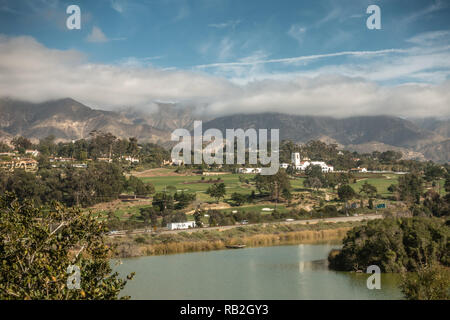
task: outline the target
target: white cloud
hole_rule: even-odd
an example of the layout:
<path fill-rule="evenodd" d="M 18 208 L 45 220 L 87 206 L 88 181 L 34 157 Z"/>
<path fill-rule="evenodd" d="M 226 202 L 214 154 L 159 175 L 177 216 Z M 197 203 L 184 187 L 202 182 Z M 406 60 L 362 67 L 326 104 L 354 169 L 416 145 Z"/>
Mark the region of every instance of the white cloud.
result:
<path fill-rule="evenodd" d="M 241 21 L 239 20 L 232 20 L 222 23 L 210 24 L 207 26 L 214 28 L 220 29 L 229 28 L 235 29 L 238 24 L 240 24 Z"/>
<path fill-rule="evenodd" d="M 123 13 L 124 11 L 124 5 L 125 5 L 123 1 L 117 0 L 111 0 L 111 5 L 112 9 L 113 9 L 119 13 Z"/>
<path fill-rule="evenodd" d="M 342 56 L 377 56 L 392 53 L 400 53 L 405 52 L 408 50 L 400 49 L 383 49 L 385 50 L 365 51 L 347 51 L 334 53 L 303 56 L 285 58 L 242 61 L 233 62 L 217 63 L 201 65 L 196 66 L 196 68 L 211 68 L 229 66 L 240 66 L 260 64 L 293 64 L 306 61 L 319 60 L 319 59 Z"/>
<path fill-rule="evenodd" d="M 163 70 L 146 65 L 108 64 L 96 64 L 87 62 L 83 54 L 73 50 L 56 50 L 47 48 L 30 37 L 19 37 L 11 38 L 0 35 L 0 95 L 37 102 L 66 97 L 71 97 L 95 108 L 111 109 L 129 106 L 152 109 L 155 101 L 177 101 L 183 104 L 196 106 L 198 111 L 215 116 L 236 113 L 281 112 L 294 114 L 335 116 L 337 117 L 384 114 L 413 117 L 428 116 L 450 117 L 450 80 L 434 84 L 415 83 L 387 86 L 382 86 L 364 76 L 364 73 L 375 73 L 374 77 L 384 78 L 389 76 L 390 65 L 368 61 L 368 53 L 352 54 L 362 61 L 354 66 L 348 65 L 331 66 L 327 69 L 311 70 L 288 75 L 268 73 L 263 77 L 250 77 L 246 71 L 260 75 L 266 72 L 261 64 L 253 65 L 254 60 L 266 61 L 266 54 L 258 51 L 243 61 L 244 65 L 226 66 L 233 68 L 243 77 L 249 77 L 251 81 L 237 83 L 220 76 L 215 76 L 197 71 Z M 420 56 L 418 48 L 415 56 L 399 56 L 396 65 L 391 66 L 396 74 L 422 75 L 432 72 L 428 69 L 445 64 L 446 53 L 436 51 L 429 62 L 426 55 Z M 412 70 L 404 69 L 407 64 L 413 64 Z M 425 69 L 418 68 L 417 65 L 425 65 Z M 380 54 L 373 60 L 379 61 Z M 366 70 L 362 67 L 367 61 Z"/>
<path fill-rule="evenodd" d="M 164 56 L 159 56 L 145 57 L 141 58 L 130 56 L 132 57 L 128 57 L 118 60 L 118 64 L 125 67 L 140 67 L 151 66 L 152 62 L 152 61 L 157 60 L 164 58 Z"/>
<path fill-rule="evenodd" d="M 214 40 L 209 40 L 202 43 L 197 47 L 197 51 L 204 56 L 212 55 L 216 57 L 220 61 L 228 59 L 234 56 L 233 50 L 237 43 L 229 37 L 225 35 L 220 41 Z"/>
<path fill-rule="evenodd" d="M 103 43 L 111 41 L 122 41 L 128 39 L 125 37 L 108 38 L 99 27 L 95 26 L 93 26 L 93 27 L 90 34 L 86 37 L 86 41 L 94 43 Z"/>
<path fill-rule="evenodd" d="M 100 28 L 96 26 L 93 26 L 91 33 L 86 37 L 86 39 L 88 42 L 99 43 L 108 42 L 109 40 Z"/>
<path fill-rule="evenodd" d="M 433 31 L 429 32 L 421 33 L 410 38 L 405 41 L 412 43 L 419 45 L 431 45 L 436 43 L 437 42 L 445 42 L 449 43 L 450 41 L 450 30 L 439 30 L 437 31 Z"/>
<path fill-rule="evenodd" d="M 288 35 L 289 35 L 295 39 L 301 44 L 302 43 L 306 32 L 306 28 L 299 25 L 293 24 L 295 25 L 291 25 L 290 30 L 289 28 Z"/>
<path fill-rule="evenodd" d="M 222 39 L 219 45 L 218 52 L 218 56 L 219 60 L 222 60 L 230 58 L 233 54 L 233 52 L 234 42 L 228 37 L 226 37 Z"/>
<path fill-rule="evenodd" d="M 387 114 L 401 116 L 411 116 L 422 117 L 436 115 L 449 117 L 450 113 L 447 107 L 450 102 L 450 95 L 444 91 L 450 89 L 450 81 L 438 86 L 428 85 L 402 85 L 394 87 L 381 87 L 372 82 L 339 76 L 331 77 L 322 76 L 315 78 L 300 78 L 290 81 L 267 80 L 251 83 L 241 88 L 240 94 L 221 100 L 215 101 L 207 107 L 211 113 L 225 113 L 258 112 L 284 112 L 293 114 L 333 116 L 337 117 Z"/>

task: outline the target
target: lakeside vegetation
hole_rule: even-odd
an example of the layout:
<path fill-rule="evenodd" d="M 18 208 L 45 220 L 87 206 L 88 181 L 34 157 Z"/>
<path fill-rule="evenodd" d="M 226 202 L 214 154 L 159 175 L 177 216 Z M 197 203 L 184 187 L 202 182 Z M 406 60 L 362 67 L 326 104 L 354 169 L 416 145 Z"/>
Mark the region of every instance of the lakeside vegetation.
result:
<path fill-rule="evenodd" d="M 425 265 L 434 261 L 450 268 L 450 223 L 437 218 L 413 217 L 411 218 L 388 218 L 370 221 L 365 225 L 354 228 L 348 232 L 343 242 L 343 248 L 338 251 L 332 251 L 329 257 L 330 267 L 337 270 L 348 271 L 366 270 L 369 265 L 378 265 L 382 272 L 394 272 L 417 271 L 421 265 Z"/>
<path fill-rule="evenodd" d="M 224 249 L 228 245 L 242 244 L 250 247 L 261 246 L 269 246 L 287 244 L 309 243 L 313 242 L 329 240 L 341 240 L 350 228 L 364 223 L 365 222 L 349 222 L 327 223 L 318 222 L 320 223 L 310 225 L 304 224 L 275 224 L 243 226 L 224 230 L 201 230 L 190 232 L 184 232 L 156 234 L 128 235 L 124 237 L 115 237 L 110 239 L 112 245 L 116 245 L 116 255 L 121 258 L 142 256 L 145 255 L 156 255 L 180 253 L 199 251 L 207 251 Z"/>
<path fill-rule="evenodd" d="M 361 271 L 366 270 L 368 266 L 375 265 L 379 267 L 381 272 L 396 273 L 402 273 L 402 282 L 400 287 L 406 298 L 411 299 L 450 299 L 450 219 L 419 217 L 410 218 L 388 218 L 381 220 L 370 221 L 365 225 L 355 227 L 348 232 L 343 241 L 343 248 L 339 250 L 333 250 L 328 254 L 329 268 L 342 271 Z"/>

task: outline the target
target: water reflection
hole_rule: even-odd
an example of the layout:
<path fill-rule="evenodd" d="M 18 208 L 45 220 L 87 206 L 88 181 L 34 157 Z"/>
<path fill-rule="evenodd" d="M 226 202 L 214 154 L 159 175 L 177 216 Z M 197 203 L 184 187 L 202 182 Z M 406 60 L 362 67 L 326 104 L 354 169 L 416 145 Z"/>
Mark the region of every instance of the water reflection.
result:
<path fill-rule="evenodd" d="M 321 244 L 317 245 L 303 244 L 304 245 L 254 248 L 193 253 L 164 256 L 145 257 L 134 259 L 123 259 L 123 264 L 113 267 L 123 275 L 136 270 L 136 278 L 129 283 L 123 293 L 137 299 L 399 299 L 401 295 L 392 275 L 382 275 L 382 290 L 367 290 L 366 280 L 369 275 L 334 271 L 328 269 L 327 255 L 331 249 L 341 247 L 335 244 Z"/>

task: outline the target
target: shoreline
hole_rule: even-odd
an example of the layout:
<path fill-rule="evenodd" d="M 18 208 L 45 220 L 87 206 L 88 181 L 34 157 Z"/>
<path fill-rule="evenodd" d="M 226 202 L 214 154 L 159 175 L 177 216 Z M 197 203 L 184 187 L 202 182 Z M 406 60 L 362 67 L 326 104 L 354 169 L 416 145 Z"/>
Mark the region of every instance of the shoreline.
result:
<path fill-rule="evenodd" d="M 115 255 L 111 258 L 127 258 L 195 252 L 218 250 L 225 250 L 227 245 L 233 245 L 244 244 L 246 248 L 255 247 L 263 247 L 294 244 L 311 243 L 315 243 L 323 241 L 338 241 L 343 239 L 348 231 L 354 227 L 366 223 L 362 221 L 353 221 L 351 222 L 331 222 L 319 223 L 312 225 L 305 225 L 301 224 L 293 225 L 276 224 L 266 225 L 254 225 L 246 227 L 240 227 L 221 231 L 215 230 L 201 230 L 189 233 L 185 232 L 180 232 L 176 234 L 143 235 L 123 237 L 119 238 L 111 239 L 111 244 L 116 246 Z"/>

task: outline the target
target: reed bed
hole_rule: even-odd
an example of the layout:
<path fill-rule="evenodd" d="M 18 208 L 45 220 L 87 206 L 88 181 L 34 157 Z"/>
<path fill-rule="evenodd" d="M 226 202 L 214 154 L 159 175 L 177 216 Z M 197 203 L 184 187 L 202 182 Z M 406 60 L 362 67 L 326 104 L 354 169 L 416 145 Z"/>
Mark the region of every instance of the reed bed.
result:
<path fill-rule="evenodd" d="M 334 224 L 325 224 L 306 227 L 302 230 L 296 230 L 292 231 L 284 226 L 276 226 L 278 225 L 244 227 L 223 231 L 201 231 L 190 233 L 169 234 L 150 237 L 145 238 L 141 237 L 140 241 L 136 242 L 137 237 L 131 237 L 124 239 L 120 239 L 117 244 L 116 256 L 121 258 L 154 255 L 160 255 L 225 249 L 227 245 L 232 245 L 243 244 L 249 247 L 274 246 L 279 245 L 307 243 L 313 243 L 323 241 L 327 241 L 342 240 L 346 234 L 356 223 L 350 225 L 347 223 L 341 226 Z"/>

